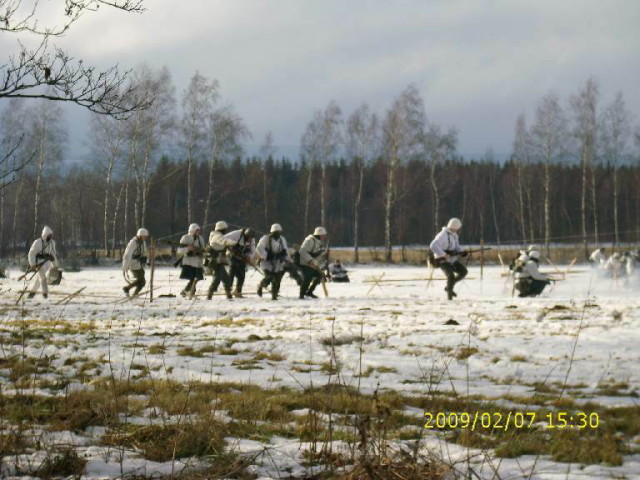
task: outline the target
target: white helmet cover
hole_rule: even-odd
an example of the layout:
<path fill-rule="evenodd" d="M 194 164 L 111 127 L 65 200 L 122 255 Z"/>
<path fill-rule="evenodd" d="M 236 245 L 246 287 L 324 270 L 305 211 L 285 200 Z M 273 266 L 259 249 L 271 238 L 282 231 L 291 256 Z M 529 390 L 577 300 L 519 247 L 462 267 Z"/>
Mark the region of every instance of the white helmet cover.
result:
<path fill-rule="evenodd" d="M 537 250 L 531 250 L 528 255 L 530 259 L 534 259 L 538 260 L 540 257 L 540 252 Z"/>
<path fill-rule="evenodd" d="M 270 233 L 281 232 L 282 232 L 282 228 L 280 224 L 276 223 L 272 225 L 270 229 Z"/>
<path fill-rule="evenodd" d="M 317 235 L 318 236 L 323 235 L 327 235 L 327 232 L 325 228 L 321 226 L 315 228 L 313 235 Z"/>
<path fill-rule="evenodd" d="M 200 230 L 200 226 L 196 223 L 192 223 L 189 227 L 188 232 L 190 235 L 194 235 L 197 230 Z"/>
<path fill-rule="evenodd" d="M 139 228 L 137 232 L 136 236 L 140 237 L 149 236 L 149 233 L 147 229 L 145 228 Z"/>
<path fill-rule="evenodd" d="M 462 223 L 460 219 L 455 217 L 450 219 L 447 225 L 447 228 L 451 229 L 458 230 L 462 227 Z"/>
<path fill-rule="evenodd" d="M 215 231 L 220 231 L 228 229 L 228 224 L 224 221 L 217 221 L 215 225 Z"/>

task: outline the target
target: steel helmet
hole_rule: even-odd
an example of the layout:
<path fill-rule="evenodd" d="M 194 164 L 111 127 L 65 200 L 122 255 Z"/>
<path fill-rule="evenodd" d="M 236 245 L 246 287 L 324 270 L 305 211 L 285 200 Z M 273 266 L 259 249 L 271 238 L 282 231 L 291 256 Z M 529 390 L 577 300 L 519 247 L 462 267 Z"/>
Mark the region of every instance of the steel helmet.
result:
<path fill-rule="evenodd" d="M 282 232 L 282 228 L 280 224 L 276 223 L 272 225 L 270 229 L 270 233 L 281 232 Z"/>
<path fill-rule="evenodd" d="M 537 250 L 531 250 L 528 255 L 530 259 L 534 259 L 539 260 L 540 256 L 540 252 Z"/>
<path fill-rule="evenodd" d="M 528 253 L 529 252 L 536 250 L 539 251 L 539 246 L 535 244 L 531 244 L 527 249 Z"/>
<path fill-rule="evenodd" d="M 139 237 L 149 236 L 149 233 L 147 229 L 145 228 L 139 228 L 136 235 Z"/>
<path fill-rule="evenodd" d="M 218 221 L 215 225 L 215 231 L 220 231 L 228 229 L 228 224 L 224 221 Z"/>
<path fill-rule="evenodd" d="M 315 228 L 313 235 L 321 236 L 322 235 L 327 235 L 327 232 L 325 228 L 321 226 Z"/>
<path fill-rule="evenodd" d="M 189 227 L 188 232 L 188 234 L 193 235 L 194 235 L 197 230 L 200 230 L 200 226 L 196 223 L 192 223 Z"/>
<path fill-rule="evenodd" d="M 458 230 L 462 227 L 462 223 L 460 219 L 459 219 L 455 217 L 450 219 L 447 225 L 447 228 L 451 229 Z"/>

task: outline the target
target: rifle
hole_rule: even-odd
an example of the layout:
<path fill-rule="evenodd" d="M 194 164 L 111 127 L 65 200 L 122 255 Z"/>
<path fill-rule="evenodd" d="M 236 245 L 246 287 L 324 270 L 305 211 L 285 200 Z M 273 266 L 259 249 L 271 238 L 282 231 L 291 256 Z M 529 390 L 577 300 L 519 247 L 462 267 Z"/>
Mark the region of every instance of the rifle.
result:
<path fill-rule="evenodd" d="M 444 250 L 445 253 L 449 255 L 463 256 L 467 256 L 476 253 L 484 251 L 492 250 L 492 247 L 480 247 L 482 248 L 465 250 L 462 251 Z"/>
<path fill-rule="evenodd" d="M 28 268 L 27 269 L 17 280 L 20 281 L 24 279 L 29 273 L 33 272 L 33 274 L 26 281 L 30 281 L 36 274 L 40 269 L 48 260 L 45 260 L 39 263 L 38 263 L 32 267 Z"/>

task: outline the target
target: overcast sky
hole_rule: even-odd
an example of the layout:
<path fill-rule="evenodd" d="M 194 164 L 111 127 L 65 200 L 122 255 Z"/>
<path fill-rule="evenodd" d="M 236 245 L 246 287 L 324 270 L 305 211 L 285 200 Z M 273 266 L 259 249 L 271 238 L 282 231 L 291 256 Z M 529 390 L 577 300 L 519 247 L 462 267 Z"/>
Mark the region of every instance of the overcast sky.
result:
<path fill-rule="evenodd" d="M 224 102 L 233 103 L 254 136 L 251 143 L 260 144 L 270 129 L 278 145 L 297 145 L 311 114 L 335 99 L 346 116 L 364 101 L 383 115 L 395 96 L 410 84 L 415 84 L 423 95 L 429 120 L 459 128 L 460 151 L 467 154 L 481 154 L 491 147 L 496 153 L 510 153 L 516 116 L 523 112 L 531 119 L 537 101 L 551 89 L 565 99 L 593 75 L 601 85 L 602 105 L 610 102 L 617 91 L 622 90 L 629 109 L 640 118 L 640 0 L 467 0 L 384 0 L 146 0 L 147 11 L 139 16 L 105 9 L 82 18 L 61 42 L 77 57 L 85 58 L 85 62 L 105 66 L 115 62 L 128 69 L 144 62 L 154 68 L 168 65 L 180 95 L 195 70 L 219 81 Z M 69 117 L 77 137 L 86 114 L 77 106 Z"/>

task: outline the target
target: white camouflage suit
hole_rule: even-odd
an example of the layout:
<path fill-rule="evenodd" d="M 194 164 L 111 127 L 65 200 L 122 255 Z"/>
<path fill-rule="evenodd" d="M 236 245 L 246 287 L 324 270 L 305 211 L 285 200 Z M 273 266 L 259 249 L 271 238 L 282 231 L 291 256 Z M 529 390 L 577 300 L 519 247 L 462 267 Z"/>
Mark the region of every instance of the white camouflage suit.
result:
<path fill-rule="evenodd" d="M 40 265 L 35 276 L 35 280 L 30 290 L 31 294 L 36 294 L 41 284 L 42 286 L 42 292 L 44 296 L 48 295 L 48 291 L 47 274 L 52 267 L 59 268 L 55 244 L 54 240 L 49 237 L 53 235 L 52 229 L 47 226 L 42 229 L 41 237 L 34 241 L 29 251 L 28 256 L 29 267 L 33 268 Z"/>

